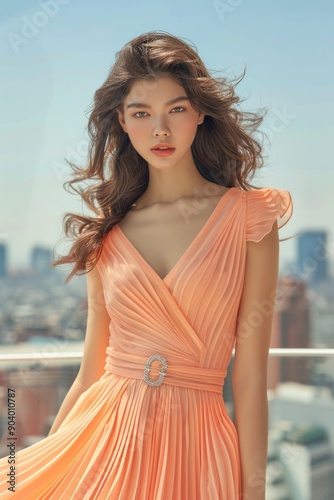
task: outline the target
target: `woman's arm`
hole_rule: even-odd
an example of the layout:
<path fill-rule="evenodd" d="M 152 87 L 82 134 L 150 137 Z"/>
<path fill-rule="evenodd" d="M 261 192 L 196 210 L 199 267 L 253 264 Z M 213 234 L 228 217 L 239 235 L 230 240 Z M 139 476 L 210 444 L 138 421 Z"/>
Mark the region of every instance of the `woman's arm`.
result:
<path fill-rule="evenodd" d="M 94 269 L 87 273 L 87 282 L 88 312 L 84 351 L 81 365 L 77 376 L 65 398 L 50 430 L 49 435 L 53 434 L 59 427 L 81 394 L 86 390 L 103 375 L 106 357 L 106 350 L 109 340 L 109 325 L 110 319 L 106 309 L 105 304 L 102 284 L 97 267 L 95 265 Z"/>
<path fill-rule="evenodd" d="M 267 454 L 268 424 L 267 377 L 267 364 L 278 280 L 279 243 L 277 222 L 275 222 L 271 231 L 259 242 L 247 241 L 247 254 L 245 280 L 239 311 L 234 365 L 232 377 L 235 406 L 235 421 L 238 434 L 241 460 L 242 484 L 242 498 L 246 500 L 265 500 L 265 477 Z"/>

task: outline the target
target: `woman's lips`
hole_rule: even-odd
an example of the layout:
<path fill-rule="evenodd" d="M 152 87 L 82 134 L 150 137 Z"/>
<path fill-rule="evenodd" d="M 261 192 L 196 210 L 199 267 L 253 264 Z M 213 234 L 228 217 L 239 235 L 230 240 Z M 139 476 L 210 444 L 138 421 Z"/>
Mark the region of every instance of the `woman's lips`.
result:
<path fill-rule="evenodd" d="M 175 148 L 168 148 L 166 149 L 151 149 L 152 152 L 157 156 L 162 157 L 166 157 L 171 155 L 175 150 Z"/>

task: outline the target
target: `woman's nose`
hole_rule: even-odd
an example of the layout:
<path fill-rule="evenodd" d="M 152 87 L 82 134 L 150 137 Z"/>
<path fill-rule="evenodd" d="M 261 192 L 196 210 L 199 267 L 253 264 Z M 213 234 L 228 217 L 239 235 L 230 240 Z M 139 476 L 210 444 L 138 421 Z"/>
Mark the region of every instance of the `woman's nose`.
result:
<path fill-rule="evenodd" d="M 154 129 L 154 136 L 168 136 L 170 135 L 170 131 L 168 126 L 165 120 L 161 119 L 156 122 L 153 131 Z"/>

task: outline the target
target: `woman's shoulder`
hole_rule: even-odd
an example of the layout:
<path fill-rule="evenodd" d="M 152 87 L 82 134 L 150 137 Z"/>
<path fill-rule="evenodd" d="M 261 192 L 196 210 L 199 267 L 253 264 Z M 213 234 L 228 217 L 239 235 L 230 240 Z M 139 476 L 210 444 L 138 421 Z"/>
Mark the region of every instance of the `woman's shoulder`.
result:
<path fill-rule="evenodd" d="M 260 241 L 271 229 L 276 219 L 279 229 L 286 225 L 293 215 L 293 203 L 290 191 L 271 187 L 263 187 L 261 188 L 245 191 L 246 209 L 246 219 L 247 234 L 246 239 L 249 241 Z"/>

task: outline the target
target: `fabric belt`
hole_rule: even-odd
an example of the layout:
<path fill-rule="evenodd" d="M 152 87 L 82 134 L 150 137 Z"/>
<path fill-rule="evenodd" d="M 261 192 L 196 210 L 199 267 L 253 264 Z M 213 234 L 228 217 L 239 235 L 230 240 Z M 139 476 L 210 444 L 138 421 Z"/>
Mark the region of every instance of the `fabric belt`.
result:
<path fill-rule="evenodd" d="M 227 374 L 227 370 L 215 369 L 200 367 L 182 366 L 169 364 L 167 359 L 159 353 L 153 355 L 148 358 L 118 351 L 113 348 L 109 347 L 106 349 L 107 354 L 105 370 L 112 373 L 123 376 L 142 380 L 152 387 L 155 387 L 164 384 L 208 391 L 215 392 L 222 394 L 222 390 L 225 378 Z M 152 367 L 152 362 L 156 359 L 154 366 L 154 370 Z"/>

